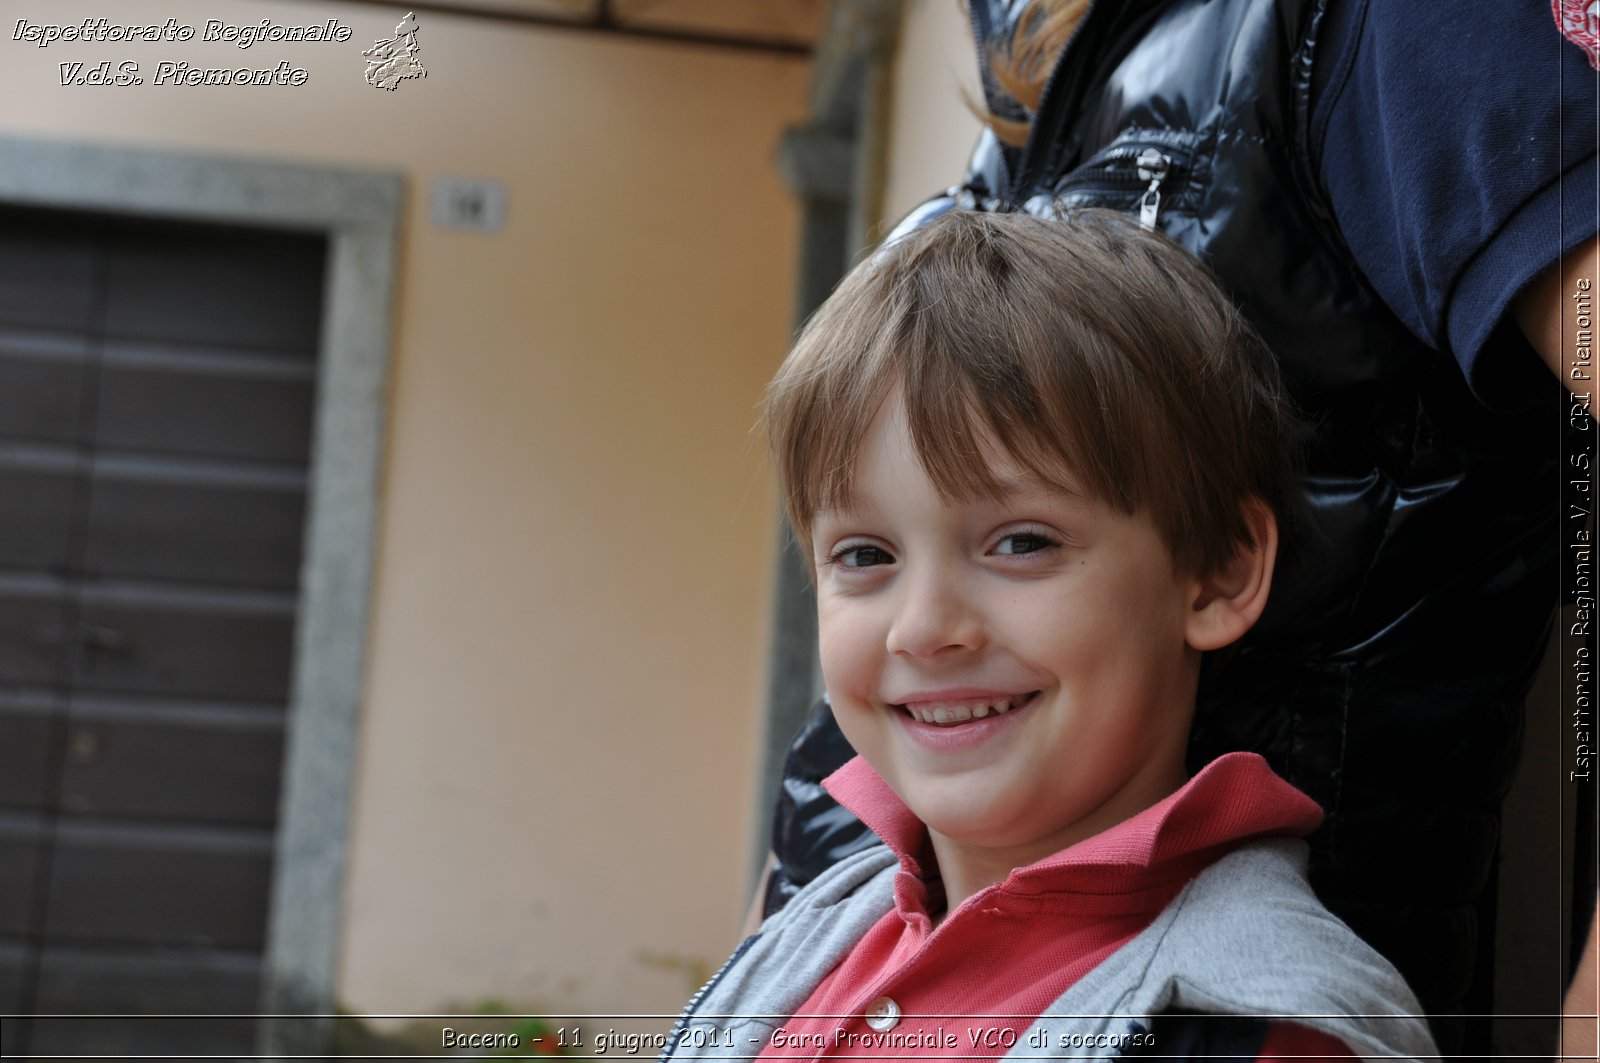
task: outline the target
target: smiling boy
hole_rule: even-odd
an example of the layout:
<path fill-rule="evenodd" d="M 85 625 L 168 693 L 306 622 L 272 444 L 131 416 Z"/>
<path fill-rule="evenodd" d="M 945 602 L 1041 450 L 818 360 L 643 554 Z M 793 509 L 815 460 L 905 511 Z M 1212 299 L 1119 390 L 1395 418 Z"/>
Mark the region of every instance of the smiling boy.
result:
<path fill-rule="evenodd" d="M 1237 564 L 1213 580 L 1181 576 L 1153 523 L 1091 498 L 1061 472 L 1062 487 L 1031 481 L 1000 454 L 986 463 L 1008 487 L 997 497 L 946 503 L 916 458 L 902 399 L 887 400 L 863 439 L 854 506 L 821 512 L 812 520 L 821 657 L 834 712 L 852 746 L 926 826 L 949 909 L 1009 874 L 1146 810 L 1181 786 L 1200 651 L 1232 642 L 1256 616 L 1264 599 L 1276 530 L 1264 509 L 1256 508 L 1260 546 L 1241 550 Z M 1225 592 L 1214 587 L 1225 574 L 1239 583 Z"/>
<path fill-rule="evenodd" d="M 1250 753 L 1224 756 L 1189 778 L 1184 761 L 1202 654 L 1234 644 L 1265 608 L 1293 473 L 1292 425 L 1272 361 L 1201 266 L 1179 248 L 1115 215 L 1088 212 L 1054 223 L 1018 214 L 949 214 L 856 268 L 811 320 L 769 390 L 765 419 L 792 525 L 814 564 L 822 668 L 835 716 L 859 756 L 828 780 L 828 789 L 886 842 L 837 865 L 769 919 L 688 1007 L 664 1055 L 789 1058 L 1066 1056 L 1419 1057 L 1433 1052 L 1414 1000 L 1394 970 L 1318 904 L 1305 883 L 1303 837 L 1320 823 L 1320 810 Z"/>

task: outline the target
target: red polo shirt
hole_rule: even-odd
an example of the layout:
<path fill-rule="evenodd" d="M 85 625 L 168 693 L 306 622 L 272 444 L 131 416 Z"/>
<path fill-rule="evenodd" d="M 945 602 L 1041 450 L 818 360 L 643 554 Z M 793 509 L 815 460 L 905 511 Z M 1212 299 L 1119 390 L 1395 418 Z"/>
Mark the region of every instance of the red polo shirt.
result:
<path fill-rule="evenodd" d="M 1275 775 L 1258 755 L 1234 752 L 1209 764 L 1177 792 L 1122 823 L 1023 868 L 968 898 L 934 927 L 932 914 L 945 906 L 937 874 L 924 875 L 923 861 L 931 862 L 926 828 L 863 758 L 857 757 L 823 782 L 829 792 L 876 833 L 898 857 L 893 909 L 875 924 L 783 1027 L 785 1046 L 775 1037 L 762 1053 L 762 1059 L 829 1056 L 994 1059 L 1006 1053 L 1047 1006 L 1102 960 L 1149 925 L 1190 879 L 1245 840 L 1273 836 L 1306 836 L 1323 817 L 1316 803 Z M 1351 1058 L 1339 1040 L 1294 1024 L 1272 1023 L 1260 1059 L 1281 1056 Z M 866 1017 L 888 999 L 900 1015 L 890 1031 L 873 1030 Z"/>

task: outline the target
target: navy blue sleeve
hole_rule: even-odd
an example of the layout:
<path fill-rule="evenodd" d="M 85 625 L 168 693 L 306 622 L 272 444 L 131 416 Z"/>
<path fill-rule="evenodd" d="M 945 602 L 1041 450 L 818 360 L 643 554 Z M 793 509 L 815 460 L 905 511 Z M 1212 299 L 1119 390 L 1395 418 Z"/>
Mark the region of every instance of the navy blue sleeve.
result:
<path fill-rule="evenodd" d="M 1600 173 L 1596 160 L 1599 83 L 1583 49 L 1563 37 L 1545 0 L 1331 0 L 1316 45 L 1309 144 L 1331 208 L 1357 263 L 1381 298 L 1419 338 L 1458 360 L 1479 398 L 1499 406 L 1505 385 L 1525 374 L 1532 349 L 1501 325 L 1516 294 L 1538 273 L 1595 234 L 1600 213 Z"/>

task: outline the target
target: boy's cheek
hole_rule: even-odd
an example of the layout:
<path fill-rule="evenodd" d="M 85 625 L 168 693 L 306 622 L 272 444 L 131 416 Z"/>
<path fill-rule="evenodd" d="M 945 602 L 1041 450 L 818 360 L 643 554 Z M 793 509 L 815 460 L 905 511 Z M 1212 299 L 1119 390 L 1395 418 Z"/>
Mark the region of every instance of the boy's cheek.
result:
<path fill-rule="evenodd" d="M 850 688 L 876 673 L 881 666 L 881 640 L 875 639 L 870 626 L 851 614 L 850 610 L 819 602 L 818 631 L 818 649 L 825 680 L 831 691 L 838 682 L 840 696 L 846 696 L 852 692 Z"/>
<path fill-rule="evenodd" d="M 875 748 L 870 736 L 862 726 L 863 722 L 858 712 L 847 706 L 843 711 L 835 707 L 835 718 L 844 737 L 852 750 L 862 755 L 877 769 L 882 768 L 874 759 L 873 755 Z"/>

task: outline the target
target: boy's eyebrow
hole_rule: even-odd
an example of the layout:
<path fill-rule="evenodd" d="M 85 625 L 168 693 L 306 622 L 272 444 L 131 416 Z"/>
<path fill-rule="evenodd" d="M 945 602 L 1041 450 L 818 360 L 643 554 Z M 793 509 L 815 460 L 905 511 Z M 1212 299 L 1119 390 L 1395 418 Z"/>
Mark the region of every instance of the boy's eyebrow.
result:
<path fill-rule="evenodd" d="M 1068 478 L 1048 479 L 1033 472 L 1013 476 L 995 477 L 992 482 L 998 496 L 1005 497 L 1051 494 L 1064 494 L 1075 502 L 1084 501 L 1088 496 L 1079 486 Z M 826 518 L 847 520 L 861 517 L 870 506 L 859 491 L 850 497 L 838 499 L 832 504 L 818 507 L 813 513 L 812 522 Z"/>

